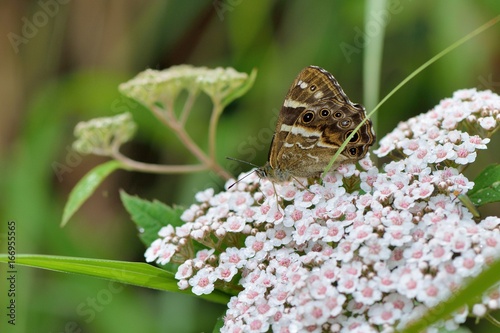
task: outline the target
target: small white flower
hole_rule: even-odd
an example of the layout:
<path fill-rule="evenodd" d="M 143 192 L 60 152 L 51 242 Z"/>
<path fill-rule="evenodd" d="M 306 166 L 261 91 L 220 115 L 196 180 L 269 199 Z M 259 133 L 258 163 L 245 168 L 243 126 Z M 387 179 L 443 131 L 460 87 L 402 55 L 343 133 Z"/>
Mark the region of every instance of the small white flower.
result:
<path fill-rule="evenodd" d="M 179 280 L 177 284 L 177 286 L 178 286 L 180 290 L 184 290 L 188 288 L 189 286 L 189 285 L 188 281 L 183 279 L 184 280 Z"/>
<path fill-rule="evenodd" d="M 496 119 L 491 116 L 486 116 L 488 117 L 480 118 L 479 117 L 478 121 L 481 127 L 482 127 L 486 130 L 491 130 L 495 128 L 496 128 L 497 124 Z"/>
<path fill-rule="evenodd" d="M 482 256 L 475 253 L 471 248 L 470 250 L 466 251 L 460 256 L 453 260 L 453 264 L 457 270 L 457 274 L 461 276 L 466 277 L 474 276 L 480 273 L 481 267 L 484 263 L 484 259 Z"/>
<path fill-rule="evenodd" d="M 189 236 L 192 230 L 194 224 L 192 223 L 184 223 L 183 225 L 179 227 L 175 227 L 175 232 L 176 236 L 181 237 L 185 237 Z"/>
<path fill-rule="evenodd" d="M 161 265 L 165 265 L 166 263 L 170 262 L 170 260 L 176 252 L 178 248 L 176 245 L 168 243 L 163 242 L 163 243 L 158 254 L 158 258 L 157 263 Z"/>
<path fill-rule="evenodd" d="M 175 235 L 175 230 L 172 225 L 168 225 L 161 228 L 158 233 L 159 236 L 164 238 L 167 237 L 171 237 Z"/>
<path fill-rule="evenodd" d="M 217 278 L 217 279 L 222 280 L 227 282 L 231 281 L 233 277 L 237 274 L 238 270 L 237 270 L 236 266 L 229 263 L 224 263 L 226 264 L 219 265 L 215 270 L 215 274 Z"/>
<path fill-rule="evenodd" d="M 195 195 L 195 199 L 199 202 L 206 202 L 210 200 L 214 195 L 214 189 L 212 188 L 210 188 L 203 191 L 199 192 Z"/>
<path fill-rule="evenodd" d="M 386 229 L 383 237 L 386 243 L 391 246 L 396 246 L 400 247 L 408 243 L 412 240 L 412 236 L 410 234 L 410 228 L 405 226 L 391 226 Z"/>
<path fill-rule="evenodd" d="M 295 230 L 292 235 L 293 240 L 298 244 L 303 244 L 311 238 L 311 234 L 310 225 L 315 221 L 311 218 L 306 218 L 308 219 L 301 219 L 296 221 L 294 226 Z"/>
<path fill-rule="evenodd" d="M 353 293 L 354 299 L 358 302 L 368 305 L 371 305 L 382 298 L 382 294 L 376 284 L 374 280 L 367 280 L 366 278 L 362 277 L 358 283 L 356 289 Z"/>
<path fill-rule="evenodd" d="M 243 211 L 253 204 L 254 200 L 250 194 L 246 192 L 240 192 L 236 194 L 232 196 L 231 196 L 228 202 L 228 208 L 233 211 L 238 212 Z"/>
<path fill-rule="evenodd" d="M 377 200 L 382 201 L 388 198 L 395 192 L 399 189 L 398 188 L 395 184 L 388 182 L 387 183 L 387 179 L 382 180 L 380 179 L 374 184 L 376 189 L 373 194 L 373 198 Z"/>
<path fill-rule="evenodd" d="M 214 252 L 216 250 L 212 249 L 203 249 L 205 250 L 201 250 L 196 253 L 196 259 L 203 262 L 207 261 Z"/>
<path fill-rule="evenodd" d="M 163 241 L 161 240 L 163 239 L 156 239 L 145 252 L 145 259 L 147 262 L 151 262 L 155 261 L 158 257 L 160 253 Z"/>
<path fill-rule="evenodd" d="M 390 258 L 391 253 L 388 242 L 386 240 L 373 237 L 369 239 L 364 242 L 365 244 L 361 245 L 359 251 L 359 255 L 364 258 L 366 263 L 373 263 L 386 260 Z"/>
<path fill-rule="evenodd" d="M 192 292 L 198 296 L 204 294 L 210 294 L 214 289 L 214 283 L 216 279 L 216 276 L 211 268 L 202 268 L 195 276 L 189 279 L 189 284 L 192 288 Z"/>
<path fill-rule="evenodd" d="M 465 100 L 472 99 L 477 92 L 478 91 L 474 88 L 470 89 L 462 89 L 458 90 L 453 93 L 453 97 L 454 99 L 458 99 Z"/>
<path fill-rule="evenodd" d="M 380 147 L 378 149 L 374 150 L 374 152 L 377 156 L 382 157 L 387 156 L 390 152 L 396 148 L 392 140 L 381 140 L 379 144 L 380 144 Z"/>
<path fill-rule="evenodd" d="M 362 190 L 366 192 L 370 192 L 370 191 L 378 177 L 378 169 L 377 171 L 376 167 L 365 172 L 361 172 L 360 179 L 361 177 L 361 184 L 360 186 Z"/>
<path fill-rule="evenodd" d="M 322 301 L 309 301 L 299 308 L 299 312 L 301 315 L 303 322 L 305 326 L 316 325 L 327 320 L 330 315 L 329 311 L 324 305 Z"/>
<path fill-rule="evenodd" d="M 340 164 L 336 169 L 336 171 L 345 177 L 349 177 L 353 175 L 356 172 L 356 168 L 354 164 Z"/>
<path fill-rule="evenodd" d="M 398 209 L 404 210 L 408 210 L 412 207 L 414 206 L 414 198 L 411 197 L 406 195 L 401 191 L 397 191 L 394 195 L 394 199 L 393 206 Z"/>
<path fill-rule="evenodd" d="M 192 261 L 188 260 L 189 261 L 186 261 L 179 266 L 175 275 L 175 278 L 179 280 L 186 279 L 191 277 L 193 273 Z"/>
<path fill-rule="evenodd" d="M 254 256 L 256 260 L 262 260 L 273 247 L 272 243 L 268 240 L 265 232 L 260 232 L 253 236 L 248 236 L 245 241 L 245 246 L 249 249 L 250 257 Z"/>
<path fill-rule="evenodd" d="M 429 242 L 429 251 L 423 256 L 423 260 L 428 261 L 430 265 L 435 267 L 440 265 L 442 263 L 446 262 L 451 259 L 453 254 L 449 244 L 445 244 L 441 241 L 437 239 L 431 239 Z"/>
<path fill-rule="evenodd" d="M 462 141 L 461 138 L 463 133 L 457 130 L 453 130 L 448 132 L 446 137 L 445 140 L 454 144 L 457 144 Z"/>
<path fill-rule="evenodd" d="M 284 199 L 288 201 L 290 201 L 294 199 L 298 192 L 296 186 L 295 186 L 291 184 L 287 184 L 285 185 L 280 187 L 279 191 L 279 195 Z"/>
<path fill-rule="evenodd" d="M 456 145 L 454 149 L 455 151 L 457 156 L 455 160 L 456 163 L 461 164 L 469 164 L 475 161 L 477 154 L 474 150 L 474 146 L 472 144 L 468 143 L 464 143 L 462 144 L 457 146 Z"/>
<path fill-rule="evenodd" d="M 424 304 L 429 307 L 433 307 L 450 295 L 450 293 L 446 286 L 435 279 L 431 278 L 430 276 L 426 276 L 423 280 L 422 284 L 419 291 L 417 292 L 416 299 Z"/>
<path fill-rule="evenodd" d="M 297 221 L 304 220 L 311 216 L 312 214 L 310 210 L 301 209 L 301 208 L 293 206 L 294 205 L 290 205 L 285 208 L 285 215 L 283 221 L 283 225 L 287 227 L 290 227 L 294 226 Z"/>
<path fill-rule="evenodd" d="M 486 306 L 485 306 L 482 304 L 475 304 L 473 307 L 472 312 L 474 315 L 480 318 L 484 316 L 487 312 Z"/>
<path fill-rule="evenodd" d="M 386 324 L 393 325 L 397 319 L 401 318 L 401 310 L 393 307 L 390 303 L 384 303 L 382 304 L 376 304 L 370 307 L 368 311 L 368 315 L 373 323 L 377 325 L 382 325 Z"/>
<path fill-rule="evenodd" d="M 328 242 L 337 242 L 343 237 L 344 233 L 344 223 L 335 221 L 329 219 L 326 223 L 326 232 L 323 238 L 323 241 Z"/>
<path fill-rule="evenodd" d="M 397 290 L 400 294 L 405 296 L 408 298 L 412 298 L 416 297 L 422 286 L 422 280 L 423 276 L 419 269 L 413 269 L 403 274 L 399 277 L 397 286 Z"/>
<path fill-rule="evenodd" d="M 231 216 L 229 217 L 228 217 L 227 221 L 222 224 L 222 226 L 226 231 L 235 233 L 240 232 L 244 229 L 245 225 L 245 220 L 243 217 L 237 216 Z"/>
<path fill-rule="evenodd" d="M 500 218 L 498 217 L 493 216 L 489 216 L 479 223 L 479 226 L 489 230 L 492 230 L 496 228 L 500 225 Z"/>

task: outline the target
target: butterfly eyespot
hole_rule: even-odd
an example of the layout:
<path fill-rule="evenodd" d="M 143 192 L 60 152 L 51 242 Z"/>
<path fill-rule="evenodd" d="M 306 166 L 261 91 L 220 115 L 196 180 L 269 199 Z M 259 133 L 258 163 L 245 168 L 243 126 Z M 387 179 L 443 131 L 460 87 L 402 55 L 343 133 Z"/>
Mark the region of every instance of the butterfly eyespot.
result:
<path fill-rule="evenodd" d="M 302 119 L 304 123 L 308 123 L 311 122 L 314 116 L 314 113 L 312 112 L 308 112 L 303 115 Z"/>
<path fill-rule="evenodd" d="M 346 128 L 350 126 L 351 122 L 351 121 L 347 119 L 345 120 L 344 120 L 340 122 L 340 126 Z"/>
<path fill-rule="evenodd" d="M 350 140 L 351 143 L 354 143 L 358 141 L 359 137 L 358 133 L 356 132 Z M 352 131 L 350 131 L 346 133 L 345 138 L 344 140 L 348 138 L 349 136 L 350 134 L 351 136 Z"/>
<path fill-rule="evenodd" d="M 330 112 L 330 111 L 326 109 L 322 109 L 324 110 L 321 110 L 321 116 L 325 117 L 329 116 Z"/>
<path fill-rule="evenodd" d="M 350 155 L 355 156 L 356 156 L 357 152 L 357 148 L 353 147 L 349 149 L 349 151 Z"/>
<path fill-rule="evenodd" d="M 336 112 L 334 115 L 335 118 L 339 118 L 343 117 L 343 113 L 341 112 Z"/>
<path fill-rule="evenodd" d="M 315 85 L 311 85 L 310 88 L 311 91 L 315 91 L 317 87 Z"/>

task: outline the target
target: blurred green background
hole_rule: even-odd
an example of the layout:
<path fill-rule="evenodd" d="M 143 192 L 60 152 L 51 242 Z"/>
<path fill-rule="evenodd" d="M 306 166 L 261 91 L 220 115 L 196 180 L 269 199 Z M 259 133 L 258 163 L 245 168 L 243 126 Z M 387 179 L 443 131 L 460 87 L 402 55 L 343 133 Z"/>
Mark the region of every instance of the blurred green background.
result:
<path fill-rule="evenodd" d="M 64 228 L 59 227 L 63 206 L 70 190 L 85 173 L 107 159 L 93 156 L 80 156 L 72 152 L 73 129 L 78 121 L 130 111 L 139 125 L 138 135 L 122 149 L 129 156 L 142 161 L 166 164 L 190 163 L 194 160 L 172 135 L 145 109 L 119 95 L 117 86 L 146 68 L 161 69 L 184 63 L 208 67 L 227 66 L 249 73 L 253 67 L 258 69 L 257 80 L 249 93 L 230 105 L 221 117 L 218 135 L 218 160 L 236 175 L 248 169 L 245 165 L 230 165 L 224 156 L 232 156 L 260 165 L 265 162 L 276 115 L 292 80 L 303 67 L 313 64 L 324 67 L 336 77 L 352 101 L 363 103 L 363 51 L 372 38 L 361 38 L 365 16 L 365 1 L 313 1 L 217 0 L 165 1 L 118 0 L 100 1 L 40 0 L 42 1 L 0 1 L 0 100 L 0 252 L 6 252 L 6 227 L 9 220 L 16 221 L 17 253 L 35 253 L 134 261 L 143 261 L 144 246 L 139 242 L 136 229 L 119 201 L 118 189 L 149 199 L 156 198 L 169 204 L 189 205 L 197 191 L 210 187 L 219 188 L 224 182 L 209 173 L 183 176 L 155 175 L 121 172 L 112 175 Z M 16 327 L 7 324 L 5 266 L 0 267 L 0 332 L 211 332 L 217 317 L 224 313 L 225 308 L 187 296 L 126 286 L 118 290 L 106 280 L 17 267 Z M 367 20 L 376 28 L 386 27 L 381 70 L 381 93 L 382 97 L 416 68 L 453 42 L 500 13 L 500 1 L 408 1 L 390 1 L 394 10 L 384 17 L 370 12 Z M 431 66 L 397 93 L 379 112 L 377 134 L 380 139 L 399 122 L 429 109 L 457 89 L 475 87 L 500 92 L 500 26 L 495 26 Z M 189 124 L 189 132 L 202 147 L 206 147 L 206 126 L 210 111 L 209 99 L 204 96 L 199 99 Z M 473 332 L 491 332 L 492 326 L 470 323 Z M 481 155 L 482 167 L 496 160 L 493 153 Z"/>

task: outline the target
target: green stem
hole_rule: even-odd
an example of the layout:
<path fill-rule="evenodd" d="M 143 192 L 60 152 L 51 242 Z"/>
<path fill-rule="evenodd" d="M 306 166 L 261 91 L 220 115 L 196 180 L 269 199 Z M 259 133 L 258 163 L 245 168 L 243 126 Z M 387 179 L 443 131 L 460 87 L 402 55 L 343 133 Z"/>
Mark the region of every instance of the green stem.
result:
<path fill-rule="evenodd" d="M 500 328 L 500 321 L 498 320 L 489 313 L 487 314 L 486 314 L 485 318 L 489 321 L 495 326 Z"/>
<path fill-rule="evenodd" d="M 213 106 L 212 112 L 209 125 L 208 142 L 209 140 L 209 154 L 210 158 L 214 161 L 216 160 L 216 135 L 218 122 L 220 115 L 222 112 L 222 108 L 221 104 L 217 101 L 213 100 L 214 105 Z"/>
<path fill-rule="evenodd" d="M 152 164 L 136 161 L 129 158 L 120 153 L 118 150 L 112 152 L 111 156 L 115 159 L 123 163 L 125 167 L 129 168 L 129 170 L 145 172 L 153 173 L 170 174 L 176 174 L 197 172 L 207 170 L 207 166 L 202 164 L 198 165 L 166 165 Z"/>
<path fill-rule="evenodd" d="M 167 113 L 163 112 L 164 110 L 160 108 L 155 106 L 152 110 L 155 115 L 168 127 L 172 129 L 179 139 L 192 154 L 208 169 L 212 170 L 220 176 L 227 180 L 232 178 L 232 175 L 226 171 L 223 167 L 216 163 L 215 159 L 209 158 L 201 149 L 191 138 L 184 128 L 177 120 L 174 115 L 171 107 L 167 107 Z"/>
<path fill-rule="evenodd" d="M 183 109 L 180 115 L 179 123 L 180 123 L 183 128 L 185 124 L 192 108 L 192 106 L 193 106 L 199 91 L 194 89 L 193 89 L 189 91 L 188 96 L 185 103 L 183 107 Z"/>

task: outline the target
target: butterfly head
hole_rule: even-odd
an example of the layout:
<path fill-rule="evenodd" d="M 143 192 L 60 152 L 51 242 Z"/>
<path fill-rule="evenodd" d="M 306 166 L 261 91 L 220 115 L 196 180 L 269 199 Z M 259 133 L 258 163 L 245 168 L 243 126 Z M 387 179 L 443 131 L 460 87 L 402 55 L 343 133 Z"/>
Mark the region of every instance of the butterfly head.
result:
<path fill-rule="evenodd" d="M 285 182 L 290 180 L 294 176 L 287 170 L 285 170 L 277 168 L 273 168 L 269 162 L 265 162 L 267 163 L 263 166 L 257 169 L 256 170 L 257 175 L 262 179 L 268 179 L 272 181 L 272 182 L 281 183 Z"/>

